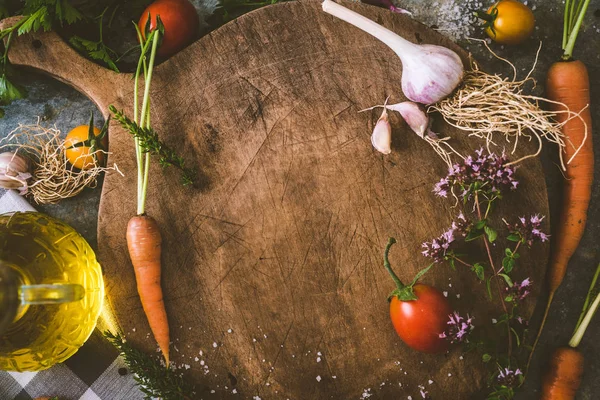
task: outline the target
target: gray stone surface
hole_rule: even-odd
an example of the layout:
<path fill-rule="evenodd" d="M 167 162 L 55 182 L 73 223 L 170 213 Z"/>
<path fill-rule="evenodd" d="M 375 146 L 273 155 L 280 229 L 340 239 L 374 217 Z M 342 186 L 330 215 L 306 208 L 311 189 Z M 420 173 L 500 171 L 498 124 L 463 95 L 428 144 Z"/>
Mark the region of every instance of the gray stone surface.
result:
<path fill-rule="evenodd" d="M 545 331 L 538 346 L 527 382 L 517 399 L 538 399 L 541 374 L 554 348 L 567 343 L 579 314 L 590 280 L 600 259 L 598 254 L 600 229 L 600 186 L 595 183 L 587 229 L 579 249 L 573 258 L 567 275 L 555 298 Z M 6 117 L 0 120 L 0 135 L 4 135 L 21 123 L 32 123 L 39 115 L 44 123 L 51 124 L 65 132 L 77 125 L 86 123 L 92 110 L 98 119 L 101 115 L 86 98 L 72 89 L 54 80 L 29 71 L 23 71 L 20 81 L 29 91 L 29 98 L 15 102 L 6 108 Z M 464 0 L 439 0 L 435 1 L 405 0 L 399 3 L 414 13 L 414 17 L 429 25 L 435 25 L 472 52 L 487 70 L 508 72 L 507 67 L 492 59 L 481 45 L 465 40 L 468 36 L 483 38 L 482 30 L 477 26 L 466 26 L 474 21 L 464 16 L 480 4 L 490 5 L 490 1 Z M 495 51 L 514 62 L 522 74 L 532 66 L 540 39 L 544 46 L 537 66 L 533 75 L 538 81 L 536 94 L 543 94 L 545 73 L 552 62 L 560 57 L 560 42 L 562 31 L 562 0 L 537 0 L 528 2 L 535 10 L 537 26 L 533 39 L 518 47 L 509 48 L 493 45 Z M 600 124 L 600 41 L 600 0 L 592 0 L 587 17 L 576 47 L 575 57 L 585 62 L 589 69 L 591 83 L 593 119 L 596 127 Z M 87 190 L 76 198 L 66 200 L 57 205 L 38 207 L 43 211 L 64 220 L 72 225 L 95 246 L 96 242 L 97 211 L 99 202 L 100 188 Z M 600 334 L 600 320 L 596 317 L 579 347 L 586 357 L 584 378 L 577 396 L 579 400 L 600 399 L 600 343 L 597 339 Z M 542 157 L 546 172 L 545 178 L 548 184 L 552 220 L 555 222 L 560 198 L 560 174 L 556 165 L 555 149 L 548 145 Z M 600 176 L 600 136 L 596 133 L 593 139 L 596 156 L 595 175 Z M 540 301 L 534 321 L 539 319 L 543 309 Z"/>

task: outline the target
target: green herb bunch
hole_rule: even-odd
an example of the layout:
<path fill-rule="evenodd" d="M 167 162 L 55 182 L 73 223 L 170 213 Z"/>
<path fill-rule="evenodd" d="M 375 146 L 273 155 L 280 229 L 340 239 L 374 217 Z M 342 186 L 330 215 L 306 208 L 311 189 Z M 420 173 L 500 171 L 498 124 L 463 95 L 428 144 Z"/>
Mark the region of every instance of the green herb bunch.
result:
<path fill-rule="evenodd" d="M 503 227 L 494 226 L 491 217 L 497 201 L 501 200 L 506 192 L 516 190 L 519 184 L 516 178 L 515 167 L 510 165 L 505 155 L 487 154 L 481 149 L 473 156 L 467 157 L 462 164 L 453 165 L 446 176 L 435 185 L 434 193 L 440 197 L 448 198 L 452 197 L 462 204 L 464 211 L 460 213 L 449 229 L 437 238 L 423 244 L 422 254 L 437 263 L 447 263 L 453 269 L 464 268 L 474 273 L 479 280 L 485 281 L 488 299 L 498 302 L 502 310 L 489 326 L 478 324 L 482 329 L 475 329 L 466 342 L 467 350 L 476 350 L 482 352 L 482 362 L 489 366 L 490 372 L 488 383 L 490 388 L 488 400 L 512 400 L 516 390 L 525 380 L 521 368 L 531 348 L 525 345 L 523 339 L 527 331 L 528 322 L 519 313 L 520 307 L 531 292 L 533 283 L 530 278 L 516 280 L 517 265 L 521 250 L 538 242 L 546 242 L 549 236 L 541 231 L 543 218 L 536 214 L 511 220 L 503 219 Z M 460 241 L 464 247 L 471 242 L 480 242 L 485 249 L 486 257 L 482 260 L 472 261 L 458 251 Z M 491 250 L 492 246 L 498 247 L 501 242 L 505 243 L 501 259 L 495 259 Z"/>
<path fill-rule="evenodd" d="M 145 395 L 145 399 L 150 400 L 157 398 L 164 400 L 186 400 L 195 398 L 195 387 L 183 379 L 182 374 L 176 372 L 174 369 L 165 367 L 160 363 L 159 359 L 151 356 L 137 349 L 124 340 L 120 335 L 116 335 L 106 330 L 104 335 L 118 350 L 125 361 L 131 373 L 134 373 L 134 378 L 138 384 L 140 389 Z"/>

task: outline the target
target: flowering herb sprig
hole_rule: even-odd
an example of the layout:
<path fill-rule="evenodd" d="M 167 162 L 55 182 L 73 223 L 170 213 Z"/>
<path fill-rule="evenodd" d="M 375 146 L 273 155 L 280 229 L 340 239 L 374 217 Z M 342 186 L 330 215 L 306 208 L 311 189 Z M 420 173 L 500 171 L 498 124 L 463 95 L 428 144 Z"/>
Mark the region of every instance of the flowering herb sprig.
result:
<path fill-rule="evenodd" d="M 502 308 L 502 313 L 491 322 L 499 330 L 499 336 L 508 342 L 506 347 L 488 343 L 483 340 L 469 339 L 473 329 L 473 318 L 455 313 L 449 316 L 448 329 L 439 335 L 454 343 L 461 343 L 483 350 L 482 360 L 492 367 L 489 384 L 491 389 L 488 400 L 500 400 L 511 399 L 514 395 L 514 389 L 522 383 L 523 376 L 518 366 L 522 349 L 522 338 L 527 329 L 527 323 L 518 312 L 519 306 L 531 292 L 533 283 L 530 277 L 517 281 L 512 278 L 522 247 L 530 248 L 535 242 L 546 242 L 549 236 L 542 231 L 543 216 L 537 214 L 508 221 L 503 218 L 502 236 L 489 220 L 495 203 L 507 193 L 515 190 L 520 186 L 515 174 L 516 167 L 510 165 L 505 154 L 486 153 L 482 147 L 462 162 L 450 167 L 447 175 L 436 184 L 432 191 L 438 196 L 444 198 L 453 197 L 461 203 L 463 210 L 447 230 L 437 237 L 422 244 L 422 254 L 438 264 L 446 262 L 454 269 L 460 266 L 470 269 L 481 281 L 486 281 L 487 294 L 491 301 L 496 298 Z M 473 241 L 483 242 L 486 252 L 486 258 L 474 263 L 458 252 L 458 247 Z M 503 237 L 506 243 L 501 263 L 492 256 L 491 246 L 497 244 Z"/>

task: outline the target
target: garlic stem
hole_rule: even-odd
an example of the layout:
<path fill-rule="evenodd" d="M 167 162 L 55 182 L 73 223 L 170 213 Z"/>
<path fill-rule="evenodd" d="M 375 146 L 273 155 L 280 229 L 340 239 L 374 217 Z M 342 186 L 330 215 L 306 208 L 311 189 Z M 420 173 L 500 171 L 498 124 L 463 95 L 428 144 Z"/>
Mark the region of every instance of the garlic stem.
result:
<path fill-rule="evenodd" d="M 368 33 L 381 41 L 389 47 L 400 56 L 400 53 L 418 51 L 416 45 L 403 38 L 397 34 L 369 19 L 353 11 L 330 0 L 324 0 L 322 4 L 322 10 Z"/>
<path fill-rule="evenodd" d="M 322 7 L 324 11 L 359 28 L 380 40 L 394 51 L 402 61 L 402 73 L 401 84 L 404 95 L 411 101 L 428 105 L 436 103 L 451 94 L 461 82 L 464 74 L 464 67 L 460 58 L 454 51 L 442 46 L 427 44 L 414 44 L 375 22 L 330 0 L 323 0 Z"/>

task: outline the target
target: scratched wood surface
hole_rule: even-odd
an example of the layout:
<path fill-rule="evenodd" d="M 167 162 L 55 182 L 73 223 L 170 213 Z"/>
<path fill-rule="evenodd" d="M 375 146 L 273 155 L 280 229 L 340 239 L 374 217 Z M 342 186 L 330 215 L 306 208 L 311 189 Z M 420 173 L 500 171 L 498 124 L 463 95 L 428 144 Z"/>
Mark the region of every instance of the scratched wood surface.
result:
<path fill-rule="evenodd" d="M 285 399 L 350 399 L 368 393 L 377 398 L 420 398 L 418 385 L 424 385 L 433 398 L 469 399 L 481 388 L 484 376 L 479 354 L 467 354 L 462 360 L 457 349 L 446 355 L 423 355 L 410 350 L 398 339 L 389 320 L 386 297 L 394 285 L 382 266 L 382 251 L 389 235 L 400 241 L 391 252 L 392 263 L 401 278 L 408 280 L 429 261 L 420 255 L 420 244 L 444 232 L 457 212 L 450 202 L 433 197 L 432 187 L 445 173 L 445 165 L 423 141 L 415 136 L 397 116 L 393 116 L 393 153 L 385 157 L 371 149 L 370 133 L 379 114 L 357 112 L 391 96 L 392 103 L 404 100 L 400 89 L 401 64 L 394 54 L 377 40 L 321 12 L 319 2 L 303 1 L 267 7 L 229 23 L 201 39 L 156 69 L 152 89 L 152 121 L 159 134 L 197 168 L 202 178 L 197 188 L 181 188 L 173 171 L 163 171 L 153 165 L 146 211 L 158 220 L 163 232 L 163 285 L 173 341 L 172 358 L 177 365 L 189 365 L 185 373 L 205 390 L 198 397 Z M 109 163 L 116 163 L 127 176 L 106 175 L 99 214 L 98 245 L 109 297 L 129 341 L 152 353 L 156 350 L 135 290 L 134 277 L 126 250 L 125 231 L 128 219 L 135 213 L 135 161 L 131 136 L 111 123 Z M 42 33 L 15 39 L 10 52 L 11 62 L 40 69 L 86 93 L 106 115 L 109 103 L 132 112 L 132 76 L 113 73 L 79 57 L 53 33 Z M 476 317 L 476 323 L 487 324 L 499 306 L 485 300 L 485 288 L 467 271 L 438 266 L 422 280 L 447 292 L 453 308 Z M 530 159 L 519 171 L 522 190 L 505 198 L 518 216 L 533 211 L 548 214 L 546 189 L 539 161 Z M 346 4 L 413 41 L 450 46 L 466 60 L 467 54 L 441 35 L 408 18 L 369 6 Z M 545 269 L 548 247 L 538 247 L 522 256 L 522 273 L 541 283 Z M 435 130 L 453 136 L 457 147 L 468 153 L 481 145 L 437 121 Z M 530 317 L 537 291 L 521 312 Z"/>

